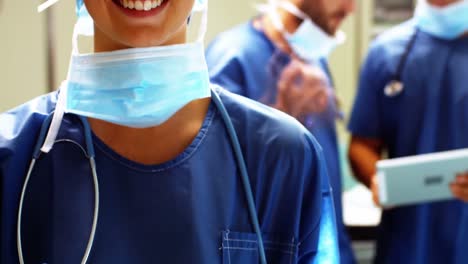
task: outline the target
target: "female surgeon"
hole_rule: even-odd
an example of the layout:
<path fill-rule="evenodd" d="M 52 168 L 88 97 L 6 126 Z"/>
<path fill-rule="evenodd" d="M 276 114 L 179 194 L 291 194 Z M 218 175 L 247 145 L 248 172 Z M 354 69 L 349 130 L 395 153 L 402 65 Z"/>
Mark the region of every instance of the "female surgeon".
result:
<path fill-rule="evenodd" d="M 321 150 L 313 137 L 294 120 L 279 112 L 210 85 L 202 41 L 206 26 L 207 2 L 198 0 L 77 0 L 78 20 L 74 30 L 73 47 L 68 76 L 58 91 L 40 97 L 0 115 L 0 263 L 267 263 L 338 263 L 336 236 L 332 199 Z M 190 18 L 195 11 L 201 11 L 203 17 L 198 40 L 194 42 L 185 41 Z M 78 35 L 94 35 L 94 54 L 80 54 L 77 43 Z"/>

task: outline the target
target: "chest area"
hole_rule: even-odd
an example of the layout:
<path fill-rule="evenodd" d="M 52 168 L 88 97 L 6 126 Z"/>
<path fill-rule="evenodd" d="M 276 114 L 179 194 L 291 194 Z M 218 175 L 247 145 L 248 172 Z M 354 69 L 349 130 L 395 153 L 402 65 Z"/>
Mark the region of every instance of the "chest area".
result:
<path fill-rule="evenodd" d="M 96 165 L 99 193 L 96 192 L 96 185 L 89 162 L 76 144 L 58 144 L 49 155 L 39 160 L 33 172 L 26 192 L 22 218 L 22 242 L 26 263 L 80 263 L 88 245 L 92 245 L 88 263 L 258 263 L 256 238 L 252 231 L 248 213 L 235 163 L 233 157 L 218 157 L 217 162 L 195 159 L 173 169 L 150 172 L 142 172 L 132 168 L 117 165 L 112 159 L 97 155 Z M 283 247 L 283 242 L 289 242 L 293 236 L 285 238 L 273 236 L 266 238 L 271 244 L 274 259 L 286 261 L 295 256 L 296 243 Z M 97 219 L 95 234 L 91 236 L 93 219 Z M 96 198 L 98 198 L 99 206 L 96 212 Z M 283 250 L 292 254 L 284 254 Z"/>
<path fill-rule="evenodd" d="M 415 117 L 427 119 L 433 119 L 439 121 L 443 116 L 446 121 L 450 115 L 457 115 L 459 120 L 468 121 L 466 113 L 468 106 L 468 71 L 466 70 L 468 66 L 468 49 L 461 49 L 456 46 L 452 48 L 445 46 L 441 46 L 439 51 L 434 48 L 419 51 L 415 51 L 408 56 L 407 60 L 402 63 L 400 58 L 395 59 L 395 65 L 404 65 L 401 75 L 400 83 L 402 88 L 395 92 L 389 93 L 391 85 L 390 84 L 395 81 L 395 73 L 398 69 L 389 69 L 382 81 L 382 87 L 377 90 L 380 112 L 384 118 L 384 123 L 391 125 L 394 127 L 403 122 L 409 117 Z"/>

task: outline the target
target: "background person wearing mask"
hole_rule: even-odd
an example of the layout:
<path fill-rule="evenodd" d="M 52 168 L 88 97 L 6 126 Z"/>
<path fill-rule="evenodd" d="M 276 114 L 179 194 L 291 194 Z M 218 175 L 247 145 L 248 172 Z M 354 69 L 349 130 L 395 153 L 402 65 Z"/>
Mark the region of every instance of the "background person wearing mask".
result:
<path fill-rule="evenodd" d="M 349 126 L 352 136 L 349 153 L 351 164 L 358 179 L 372 190 L 376 203 L 378 195 L 378 183 L 376 175 L 376 162 L 382 158 L 382 151 L 386 150 L 391 158 L 429 153 L 468 147 L 468 36 L 468 1 L 440 0 L 419 1 L 413 19 L 386 32 L 373 43 L 366 61 L 363 65 L 358 92 Z M 467 175 L 459 175 L 450 187 L 457 200 L 435 202 L 384 210 L 379 230 L 376 263 L 409 263 L 413 264 L 448 263 L 467 263 L 466 254 L 468 242 L 467 230 L 468 224 L 468 179 Z"/>
<path fill-rule="evenodd" d="M 284 111 L 302 122 L 318 140 L 324 151 L 333 190 L 337 219 L 341 263 L 354 263 L 354 258 L 342 219 L 341 198 L 341 175 L 338 154 L 337 137 L 335 129 L 335 121 L 339 114 L 327 63 L 327 57 L 334 47 L 344 41 L 344 37 L 338 28 L 347 15 L 354 10 L 354 0 L 270 0 L 268 5 L 262 6 L 263 15 L 219 35 L 209 46 L 206 53 L 212 81 L 233 92 L 250 98 Z"/>

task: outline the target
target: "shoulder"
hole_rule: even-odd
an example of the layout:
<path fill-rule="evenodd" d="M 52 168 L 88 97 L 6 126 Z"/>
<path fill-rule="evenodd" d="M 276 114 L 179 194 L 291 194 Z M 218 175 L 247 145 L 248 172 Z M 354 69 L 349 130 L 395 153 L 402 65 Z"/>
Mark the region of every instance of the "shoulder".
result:
<path fill-rule="evenodd" d="M 29 147 L 35 139 L 43 121 L 55 107 L 57 93 L 53 92 L 36 98 L 22 105 L 0 114 L 0 162 L 5 158 L 4 156 L 8 154 L 13 154 L 21 149 L 25 149 Z"/>
<path fill-rule="evenodd" d="M 218 35 L 208 46 L 206 51 L 208 63 L 215 61 L 227 61 L 225 60 L 236 58 L 242 61 L 250 59 L 258 58 L 260 51 L 272 50 L 273 48 L 271 41 L 261 32 L 254 28 L 251 21 L 237 26 Z"/>
<path fill-rule="evenodd" d="M 250 149 L 256 148 L 253 152 L 258 153 L 258 149 L 264 149 L 266 153 L 271 149 L 270 155 L 278 158 L 295 157 L 301 160 L 301 154 L 308 156 L 315 156 L 319 151 L 321 154 L 321 148 L 315 139 L 306 128 L 305 128 L 294 118 L 280 111 L 245 97 L 232 93 L 221 88 L 215 90 L 217 90 L 230 116 L 241 141 Z"/>
<path fill-rule="evenodd" d="M 379 35 L 371 44 L 369 51 L 368 59 L 382 63 L 390 61 L 398 60 L 404 53 L 409 43 L 416 32 L 415 24 L 413 20 L 409 20 L 386 31 Z"/>
<path fill-rule="evenodd" d="M 317 228 L 322 212 L 322 198 L 330 189 L 325 162 L 321 147 L 307 129 L 293 118 L 277 110 L 238 95 L 219 89 L 218 91 L 232 121 L 243 152 L 253 191 L 258 200 L 259 207 L 269 211 L 264 214 L 273 216 L 279 212 L 284 215 L 294 215 L 299 217 L 290 217 L 287 227 L 271 225 L 272 230 L 277 228 L 283 232 L 288 232 L 295 235 L 300 241 L 313 240 L 317 239 Z M 306 244 L 307 248 L 315 248 L 312 244 Z M 280 200 L 273 199 L 278 195 L 282 196 Z"/>
<path fill-rule="evenodd" d="M 385 31 L 377 37 L 374 41 L 374 45 L 394 45 L 403 44 L 407 43 L 416 32 L 416 23 L 412 20 L 408 20 Z"/>
<path fill-rule="evenodd" d="M 414 21 L 410 20 L 386 31 L 378 36 L 371 44 L 366 58 L 362 66 L 359 85 L 361 90 L 378 91 L 397 74 L 400 61 L 402 60 L 411 40 L 416 32 Z M 409 52 L 413 53 L 413 49 Z"/>
<path fill-rule="evenodd" d="M 208 49 L 208 53 L 212 50 L 222 49 L 222 51 L 236 51 L 244 53 L 254 52 L 263 47 L 271 47 L 272 45 L 271 41 L 267 38 L 265 34 L 258 30 L 253 26 L 253 21 L 249 20 L 248 22 L 238 25 L 226 31 L 221 33 L 209 44 Z"/>

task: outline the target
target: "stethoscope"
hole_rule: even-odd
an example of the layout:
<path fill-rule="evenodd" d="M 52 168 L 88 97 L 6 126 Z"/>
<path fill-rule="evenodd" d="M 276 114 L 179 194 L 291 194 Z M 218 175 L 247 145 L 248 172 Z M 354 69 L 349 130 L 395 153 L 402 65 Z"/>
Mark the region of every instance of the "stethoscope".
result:
<path fill-rule="evenodd" d="M 266 259 L 264 246 L 258 218 L 254 201 L 252 189 L 250 183 L 247 169 L 238 138 L 231 119 L 227 111 L 218 94 L 212 90 L 211 93 L 212 99 L 220 113 L 233 148 L 236 159 L 241 175 L 242 184 L 247 201 L 249 216 L 258 240 L 258 247 L 261 263 L 266 264 Z M 85 141 L 85 148 L 81 148 L 84 154 L 88 159 L 92 173 L 95 200 L 92 226 L 85 252 L 80 264 L 87 264 L 94 241 L 98 221 L 99 207 L 99 185 L 96 167 L 94 146 L 93 145 L 91 129 L 86 117 L 78 116 L 83 126 Z M 21 194 L 17 222 L 17 247 L 19 260 L 20 264 L 24 264 L 24 260 L 21 237 L 21 223 L 24 199 L 28 186 L 29 181 L 37 160 L 45 153 L 41 151 L 41 147 L 46 139 L 47 133 L 52 121 L 54 113 L 52 112 L 43 122 L 33 153 L 32 159 L 24 182 Z"/>
<path fill-rule="evenodd" d="M 393 76 L 390 82 L 388 82 L 384 89 L 384 94 L 388 97 L 395 97 L 399 95 L 404 91 L 405 87 L 404 83 L 402 81 L 402 77 L 405 66 L 409 55 L 413 49 L 419 33 L 419 29 L 416 28 L 415 32 L 412 36 L 409 42 L 405 48 L 405 51 L 399 61 L 396 72 Z"/>

